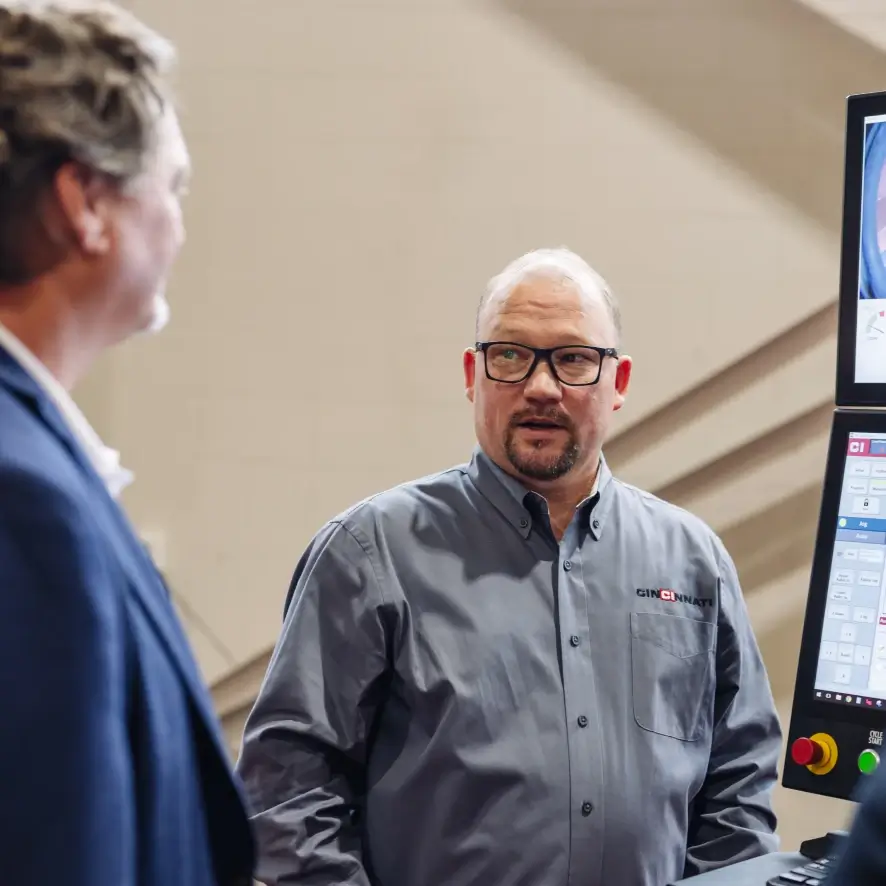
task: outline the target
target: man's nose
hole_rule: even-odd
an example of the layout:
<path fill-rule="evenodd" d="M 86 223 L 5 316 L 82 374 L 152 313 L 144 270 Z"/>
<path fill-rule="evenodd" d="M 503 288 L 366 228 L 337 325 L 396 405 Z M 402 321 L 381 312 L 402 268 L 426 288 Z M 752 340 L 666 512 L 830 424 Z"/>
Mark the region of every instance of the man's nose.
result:
<path fill-rule="evenodd" d="M 548 362 L 541 360 L 528 380 L 525 382 L 524 391 L 525 397 L 530 400 L 562 400 L 562 387 L 554 375 L 551 367 Z"/>

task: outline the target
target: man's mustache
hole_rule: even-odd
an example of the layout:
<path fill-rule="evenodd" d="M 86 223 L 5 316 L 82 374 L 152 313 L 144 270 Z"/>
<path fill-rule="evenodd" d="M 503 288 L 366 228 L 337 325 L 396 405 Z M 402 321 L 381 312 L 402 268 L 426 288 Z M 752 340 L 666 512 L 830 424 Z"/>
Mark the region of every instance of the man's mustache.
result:
<path fill-rule="evenodd" d="M 558 410 L 537 411 L 526 411 L 513 415 L 510 420 L 509 425 L 512 429 L 528 423 L 537 422 L 551 423 L 569 431 L 573 431 L 573 426 L 571 421 L 568 416 Z"/>

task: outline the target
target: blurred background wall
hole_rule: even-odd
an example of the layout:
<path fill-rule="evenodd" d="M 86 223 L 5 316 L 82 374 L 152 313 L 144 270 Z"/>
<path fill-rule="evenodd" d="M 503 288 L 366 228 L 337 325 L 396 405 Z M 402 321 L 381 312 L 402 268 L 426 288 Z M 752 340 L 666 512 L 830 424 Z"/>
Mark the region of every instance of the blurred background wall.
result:
<path fill-rule="evenodd" d="M 172 285 L 173 323 L 161 337 L 127 346 L 105 359 L 78 393 L 85 412 L 138 476 L 124 502 L 167 575 L 227 730 L 232 754 L 280 625 L 284 596 L 295 561 L 322 522 L 366 494 L 468 458 L 474 439 L 461 379 L 461 350 L 472 342 L 475 305 L 487 279 L 513 257 L 536 246 L 569 245 L 608 277 L 623 301 L 627 349 L 635 359 L 634 389 L 605 452 L 618 475 L 697 513 L 720 533 L 735 559 L 781 709 L 787 725 L 832 404 L 845 94 L 886 88 L 886 9 L 862 0 L 269 0 L 133 0 L 128 5 L 179 43 L 184 122 L 197 171 L 186 211 L 190 238 Z M 778 790 L 784 846 L 846 822 L 847 805 Z"/>

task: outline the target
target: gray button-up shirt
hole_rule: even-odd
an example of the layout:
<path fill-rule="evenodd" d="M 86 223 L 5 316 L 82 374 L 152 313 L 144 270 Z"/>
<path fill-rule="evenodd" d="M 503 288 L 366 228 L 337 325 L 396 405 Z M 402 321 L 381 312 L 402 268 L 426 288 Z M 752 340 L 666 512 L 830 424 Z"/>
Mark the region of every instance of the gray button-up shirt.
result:
<path fill-rule="evenodd" d="M 378 494 L 330 522 L 313 540 L 293 576 L 282 633 L 246 730 L 239 770 L 244 779 L 260 847 L 259 879 L 269 884 L 348 884 L 352 886 L 653 886 L 775 849 L 775 820 L 770 804 L 782 738 L 769 686 L 732 562 L 716 535 L 694 516 L 613 478 L 602 461 L 597 494 L 580 506 L 559 545 L 551 531 L 543 498 L 528 492 L 478 451 L 470 464 Z"/>

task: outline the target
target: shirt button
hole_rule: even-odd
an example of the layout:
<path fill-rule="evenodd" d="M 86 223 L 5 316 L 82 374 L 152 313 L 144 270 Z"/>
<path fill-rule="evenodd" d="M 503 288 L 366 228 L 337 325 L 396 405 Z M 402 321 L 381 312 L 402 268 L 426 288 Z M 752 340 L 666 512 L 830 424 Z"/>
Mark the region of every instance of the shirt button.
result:
<path fill-rule="evenodd" d="M 580 715 L 577 720 L 579 727 L 583 728 L 587 727 L 588 723 L 588 718 L 584 715 Z"/>
<path fill-rule="evenodd" d="M 593 806 L 590 802 L 586 801 L 582 804 L 581 809 L 582 815 L 586 817 L 590 815 L 593 810 Z"/>
<path fill-rule="evenodd" d="M 596 530 L 600 528 L 600 524 L 599 520 L 595 519 L 594 519 L 592 523 L 592 527 Z"/>
<path fill-rule="evenodd" d="M 570 643 L 573 647 L 577 647 L 580 643 L 580 639 L 578 635 L 572 635 L 570 638 Z"/>
<path fill-rule="evenodd" d="M 567 560 L 566 560 L 563 565 L 565 571 L 570 571 L 572 567 L 572 565 L 571 561 Z"/>
<path fill-rule="evenodd" d="M 520 527 L 526 529 L 529 525 L 529 521 L 525 518 L 520 520 Z"/>

